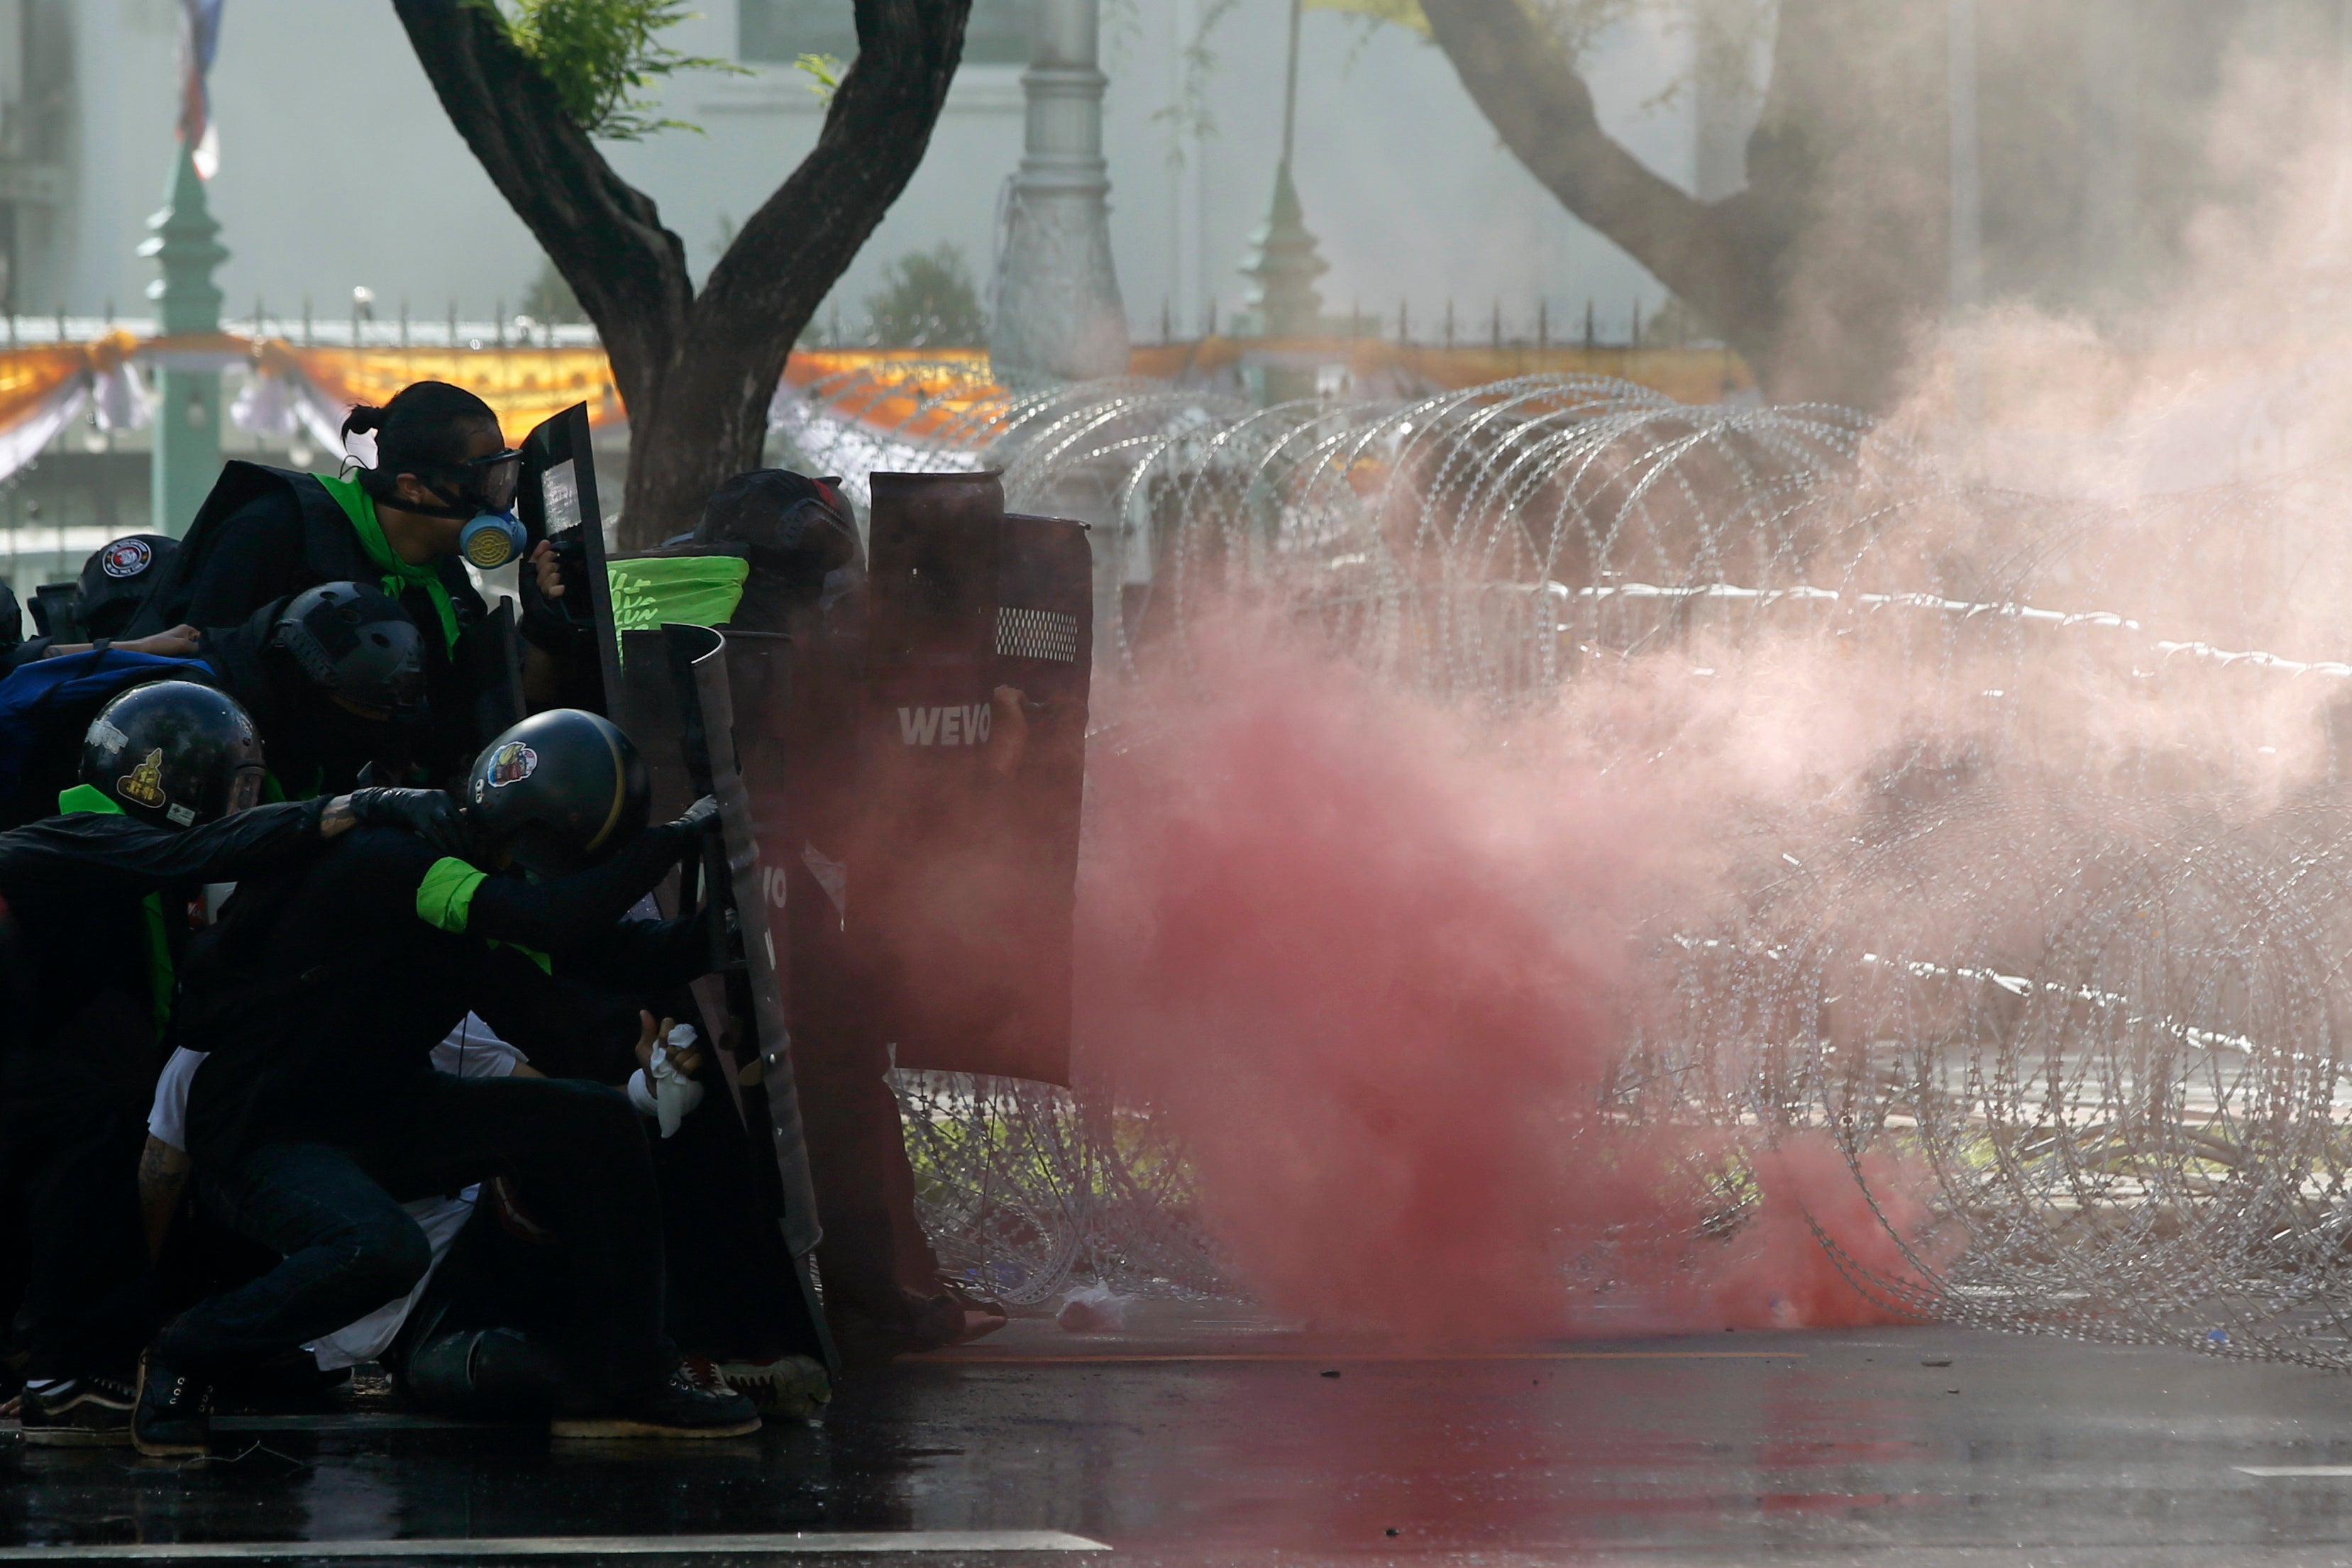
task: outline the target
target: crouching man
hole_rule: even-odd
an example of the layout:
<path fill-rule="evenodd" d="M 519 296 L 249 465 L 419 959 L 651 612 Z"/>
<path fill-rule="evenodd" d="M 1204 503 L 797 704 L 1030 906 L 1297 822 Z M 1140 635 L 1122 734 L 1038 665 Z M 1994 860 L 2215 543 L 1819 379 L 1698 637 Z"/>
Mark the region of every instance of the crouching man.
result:
<path fill-rule="evenodd" d="M 757 1430 L 757 1412 L 740 1395 L 686 1376 L 663 1331 L 663 1243 L 654 1170 L 636 1114 L 622 1093 L 589 1080 L 625 1078 L 641 1029 L 635 1008 L 550 979 L 547 954 L 602 939 L 717 818 L 707 800 L 676 822 L 647 830 L 644 765 L 622 732 L 594 714 L 560 710 L 536 715 L 493 742 L 474 763 L 463 801 L 474 841 L 466 858 L 442 855 L 407 833 L 362 827 L 303 867 L 241 884 L 203 966 L 188 977 L 183 1043 L 208 1054 L 191 1082 L 187 1133 L 205 1205 L 222 1223 L 282 1257 L 268 1275 L 198 1303 L 168 1325 L 142 1358 L 133 1441 L 147 1455 L 200 1454 L 207 1447 L 209 1383 L 235 1367 L 294 1349 L 411 1292 L 431 1265 L 431 1247 L 403 1202 L 501 1175 L 531 1193 L 541 1217 L 565 1240 L 559 1288 L 575 1308 L 562 1351 L 574 1373 L 574 1400 L 551 1424 L 556 1436 L 719 1437 Z M 432 1070 L 432 1049 L 471 1010 L 556 1078 L 457 1079 Z"/>
<path fill-rule="evenodd" d="M 184 682 L 161 680 L 114 698 L 89 727 L 80 752 L 80 782 L 58 797 L 59 815 L 0 835 L 0 1225 L 16 1240 L 21 1297 L 1 1304 L 27 1357 L 22 1424 L 27 1440 L 43 1445 L 121 1442 L 131 1415 L 129 1364 L 148 1327 L 134 1181 L 139 1121 L 155 1079 L 158 1040 L 170 1016 L 185 922 L 166 918 L 199 884 L 297 867 L 359 821 L 428 827 L 452 814 L 439 793 L 378 790 L 302 805 L 253 805 L 264 775 L 261 742 L 247 714 L 224 693 Z"/>

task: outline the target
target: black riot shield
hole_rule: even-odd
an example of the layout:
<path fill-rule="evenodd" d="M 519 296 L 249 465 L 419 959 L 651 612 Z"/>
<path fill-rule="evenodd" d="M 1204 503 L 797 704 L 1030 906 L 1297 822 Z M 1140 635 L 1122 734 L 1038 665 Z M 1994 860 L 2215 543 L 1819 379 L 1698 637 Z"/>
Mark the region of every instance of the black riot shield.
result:
<path fill-rule="evenodd" d="M 1084 524 L 1006 515 L 995 474 L 897 475 L 872 475 L 871 628 L 858 724 L 859 820 L 848 858 L 847 947 L 862 999 L 901 1066 L 1068 1082 L 1072 927 L 1078 815 L 1091 650 L 1091 565 Z M 1021 739 L 997 735 L 997 689 L 1017 689 Z"/>
<path fill-rule="evenodd" d="M 798 1101 L 780 969 L 783 958 L 772 935 L 751 789 L 737 753 L 733 669 L 746 689 L 746 717 L 755 733 L 773 733 L 766 708 L 783 700 L 785 638 L 730 636 L 705 627 L 668 624 L 657 635 L 661 656 L 658 666 L 672 682 L 677 749 L 690 792 L 715 795 L 720 810 L 721 839 L 696 870 L 701 875 L 719 968 L 695 987 L 710 1038 L 719 1042 L 739 1117 L 757 1142 L 772 1149 L 773 1184 L 765 1195 L 773 1207 L 801 1292 L 800 1307 L 832 1370 L 839 1370 L 815 1285 L 812 1258 L 822 1235 Z M 638 664 L 656 667 L 651 637 L 633 638 Z"/>
<path fill-rule="evenodd" d="M 617 689 L 620 661 L 605 566 L 604 543 L 587 405 L 582 402 L 535 426 L 522 442 L 523 469 L 517 497 L 517 511 L 530 544 L 576 528 L 585 560 L 590 603 L 584 612 L 592 622 L 606 713 L 612 717 L 612 693 Z"/>
<path fill-rule="evenodd" d="M 1020 1000 L 1019 1028 L 1003 1037 L 1007 1073 L 1067 1083 L 1076 876 L 1092 669 L 1093 567 L 1087 525 L 1066 519 L 1008 515 L 1002 536 L 994 624 L 993 679 L 1022 691 L 1026 736 L 1018 779 L 1005 799 L 1003 829 L 1010 853 L 1002 896 L 1024 917 L 1030 983 Z"/>

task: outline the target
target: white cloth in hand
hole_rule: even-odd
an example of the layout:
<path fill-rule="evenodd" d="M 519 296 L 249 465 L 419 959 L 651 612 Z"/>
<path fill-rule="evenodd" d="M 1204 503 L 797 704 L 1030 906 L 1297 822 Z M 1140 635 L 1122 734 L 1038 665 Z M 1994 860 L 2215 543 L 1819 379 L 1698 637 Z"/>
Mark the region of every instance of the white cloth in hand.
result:
<path fill-rule="evenodd" d="M 633 1075 L 625 1090 L 632 1104 L 640 1113 L 656 1118 L 663 1139 L 673 1136 L 685 1117 L 698 1106 L 704 1095 L 703 1086 L 690 1078 L 677 1066 L 674 1058 L 690 1052 L 695 1037 L 690 1025 L 677 1025 L 666 1041 L 653 1046 L 651 1072 L 642 1068 Z"/>

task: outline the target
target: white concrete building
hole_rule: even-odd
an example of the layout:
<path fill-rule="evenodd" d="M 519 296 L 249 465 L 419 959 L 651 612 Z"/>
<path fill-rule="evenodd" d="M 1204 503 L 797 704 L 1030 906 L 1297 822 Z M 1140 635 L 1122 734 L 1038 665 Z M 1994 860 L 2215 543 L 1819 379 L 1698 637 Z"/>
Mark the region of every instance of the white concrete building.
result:
<path fill-rule="evenodd" d="M 421 321 L 513 310 L 541 269 L 537 249 L 447 124 L 385 0 L 227 0 L 212 88 L 223 163 L 210 196 L 232 257 L 219 273 L 233 314 L 298 318 L 306 297 L 322 320 L 346 315 L 353 285 L 373 289 L 381 318 L 406 306 Z M 1465 336 L 1481 335 L 1496 301 L 1524 331 L 1540 298 L 1562 333 L 1594 300 L 1603 336 L 1622 337 L 1637 298 L 1652 312 L 1664 294 L 1629 258 L 1566 215 L 1498 143 L 1439 51 L 1407 32 L 1320 10 L 1304 19 L 1297 184 L 1331 271 L 1321 286 L 1331 312 L 1359 302 L 1392 330 L 1404 300 L 1421 336 L 1453 300 Z M 9 292 L 18 313 L 141 316 L 152 268 L 133 254 L 164 184 L 176 107 L 175 0 L 0 0 L 0 237 L 12 248 Z M 1214 0 L 1102 0 L 1114 251 L 1136 341 L 1157 340 L 1164 310 L 1179 337 L 1199 332 L 1213 300 L 1228 323 L 1245 286 L 1235 268 L 1267 203 L 1276 141 L 1286 0 L 1239 0 L 1206 35 L 1216 63 L 1200 78 L 1206 133 L 1187 123 L 1184 55 Z M 854 51 L 849 0 L 701 0 L 704 15 L 673 30 L 679 49 L 742 62 L 748 74 L 694 73 L 671 79 L 664 111 L 704 127 L 612 148 L 614 164 L 650 193 L 700 268 L 814 142 L 823 109 L 792 57 Z M 967 58 L 922 170 L 835 295 L 845 333 L 856 336 L 882 266 L 906 252 L 951 240 L 969 258 L 986 298 L 1003 184 L 1020 156 L 1026 0 L 976 0 Z M 1662 110 L 1643 108 L 1682 72 L 1686 42 L 1627 32 L 1593 76 L 1606 121 L 1662 174 L 1720 195 L 1725 147 L 1745 134 L 1682 96 Z"/>
<path fill-rule="evenodd" d="M 234 322 L 264 310 L 278 331 L 310 316 L 330 338 L 350 319 L 354 287 L 371 289 L 377 321 L 490 322 L 518 312 L 544 260 L 444 116 L 387 0 L 226 0 L 212 90 L 221 163 L 208 196 L 231 257 L 217 273 Z M 1329 271 L 1320 283 L 1327 315 L 1359 307 L 1389 335 L 1406 303 L 1417 340 L 1435 337 L 1451 302 L 1465 342 L 1484 338 L 1498 303 L 1513 335 L 1532 335 L 1540 300 L 1559 340 L 1580 332 L 1591 300 L 1603 339 L 1622 340 L 1637 302 L 1646 320 L 1664 291 L 1624 254 L 1567 215 L 1499 145 L 1440 52 L 1410 33 L 1319 10 L 1304 17 L 1295 180 Z M 154 266 L 136 255 L 172 167 L 178 102 L 178 0 L 0 0 L 0 295 L 8 337 L 94 336 L 109 321 L 142 329 Z M 1213 316 L 1230 329 L 1248 283 L 1238 269 L 1272 194 L 1289 0 L 1099 0 L 1113 257 L 1134 342 L 1198 336 Z M 703 127 L 608 148 L 618 169 L 654 196 L 698 271 L 815 141 L 824 110 L 795 57 L 855 52 L 850 0 L 698 0 L 704 12 L 669 37 L 682 52 L 739 62 L 741 74 L 702 71 L 670 78 L 662 112 Z M 1021 160 L 1030 0 L 975 0 L 965 59 L 922 168 L 813 325 L 862 342 L 867 299 L 891 260 L 948 241 L 961 248 L 988 301 L 1006 182 Z M 35 467 L 0 483 L 0 574 L 21 590 L 71 575 L 96 542 L 149 527 L 144 429 L 104 429 L 88 417 L 57 436 Z M 1643 109 L 1685 71 L 1688 40 L 1626 31 L 1592 75 L 1606 121 L 1661 174 L 1712 196 L 1736 183 L 1746 121 L 1683 93 L 1664 109 Z M 226 450 L 302 465 L 320 456 L 223 427 Z M 1214 64 L 1186 78 L 1196 42 Z"/>

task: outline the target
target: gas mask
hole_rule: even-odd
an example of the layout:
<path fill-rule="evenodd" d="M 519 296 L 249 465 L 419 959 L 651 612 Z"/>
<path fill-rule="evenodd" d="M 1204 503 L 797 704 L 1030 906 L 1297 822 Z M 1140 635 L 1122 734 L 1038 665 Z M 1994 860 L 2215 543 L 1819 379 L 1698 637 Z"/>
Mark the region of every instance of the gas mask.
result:
<path fill-rule="evenodd" d="M 520 554 L 528 543 L 527 532 L 511 510 L 497 512 L 480 511 L 464 525 L 459 537 L 460 552 L 471 565 L 487 572 L 507 564 Z"/>
<path fill-rule="evenodd" d="M 509 448 L 458 464 L 446 465 L 431 481 L 436 493 L 456 492 L 457 504 L 434 506 L 404 501 L 408 510 L 464 521 L 458 540 L 461 555 L 478 570 L 491 571 L 516 559 L 528 545 L 528 534 L 514 511 L 521 463 L 521 452 Z"/>

